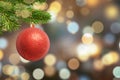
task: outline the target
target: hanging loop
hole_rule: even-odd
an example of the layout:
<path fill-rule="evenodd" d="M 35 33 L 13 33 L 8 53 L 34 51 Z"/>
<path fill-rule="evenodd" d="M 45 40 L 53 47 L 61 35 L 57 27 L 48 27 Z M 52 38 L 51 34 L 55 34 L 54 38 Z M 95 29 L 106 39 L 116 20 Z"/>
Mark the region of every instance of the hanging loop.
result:
<path fill-rule="evenodd" d="M 33 24 L 30 24 L 30 27 L 33 28 L 35 27 L 35 24 L 31 23 Z"/>

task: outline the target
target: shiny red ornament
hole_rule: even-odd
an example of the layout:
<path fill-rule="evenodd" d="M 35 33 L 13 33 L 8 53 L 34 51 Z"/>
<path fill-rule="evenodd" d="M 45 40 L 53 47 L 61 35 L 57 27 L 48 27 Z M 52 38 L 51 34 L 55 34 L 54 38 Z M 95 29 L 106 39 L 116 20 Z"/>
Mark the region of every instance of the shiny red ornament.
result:
<path fill-rule="evenodd" d="M 16 47 L 19 54 L 24 58 L 31 61 L 35 61 L 39 60 L 45 56 L 48 51 L 50 46 L 50 42 L 48 37 L 46 33 L 44 31 L 37 28 L 31 27 L 32 28 L 28 28 L 22 31 L 18 36 L 16 42 Z"/>

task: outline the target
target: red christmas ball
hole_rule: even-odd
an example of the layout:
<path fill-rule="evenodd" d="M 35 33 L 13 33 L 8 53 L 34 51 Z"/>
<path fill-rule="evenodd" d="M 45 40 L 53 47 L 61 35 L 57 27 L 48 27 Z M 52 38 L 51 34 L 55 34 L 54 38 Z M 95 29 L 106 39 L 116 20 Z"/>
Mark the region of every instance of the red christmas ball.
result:
<path fill-rule="evenodd" d="M 48 37 L 46 33 L 44 31 L 37 28 L 35 28 L 31 27 L 33 28 L 28 28 L 22 31 L 18 36 L 16 42 L 16 47 L 19 54 L 24 58 L 31 61 L 35 61 L 39 60 L 45 56 L 48 51 L 50 46 L 50 42 Z"/>

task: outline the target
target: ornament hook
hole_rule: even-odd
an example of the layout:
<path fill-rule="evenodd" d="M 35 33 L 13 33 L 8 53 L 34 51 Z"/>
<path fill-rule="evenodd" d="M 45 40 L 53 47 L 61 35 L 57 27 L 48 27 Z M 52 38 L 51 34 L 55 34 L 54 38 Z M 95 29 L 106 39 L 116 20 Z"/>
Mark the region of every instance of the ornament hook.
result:
<path fill-rule="evenodd" d="M 36 27 L 35 26 L 35 24 L 31 23 L 30 26 L 32 28 Z"/>

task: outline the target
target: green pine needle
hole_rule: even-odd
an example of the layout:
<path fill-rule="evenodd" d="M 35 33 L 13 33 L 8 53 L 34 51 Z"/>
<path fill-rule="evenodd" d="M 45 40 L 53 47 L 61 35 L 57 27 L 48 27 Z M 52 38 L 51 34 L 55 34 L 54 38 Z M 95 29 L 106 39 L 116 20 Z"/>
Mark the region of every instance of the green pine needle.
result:
<path fill-rule="evenodd" d="M 51 19 L 51 15 L 47 12 L 46 11 L 36 10 L 32 7 L 35 2 L 38 2 L 43 3 L 47 1 L 45 0 L 2 0 L 4 1 L 0 1 L 0 34 L 5 31 L 11 31 L 19 29 L 19 28 L 21 24 L 20 20 L 21 21 L 26 22 L 30 24 L 31 23 L 37 24 L 41 23 L 42 24 L 46 23 Z"/>
<path fill-rule="evenodd" d="M 29 17 L 24 19 L 25 21 L 37 24 L 40 23 L 47 23 L 51 18 L 50 19 L 50 14 L 44 11 L 42 11 L 34 10 L 33 12 L 32 10 L 32 15 Z"/>

